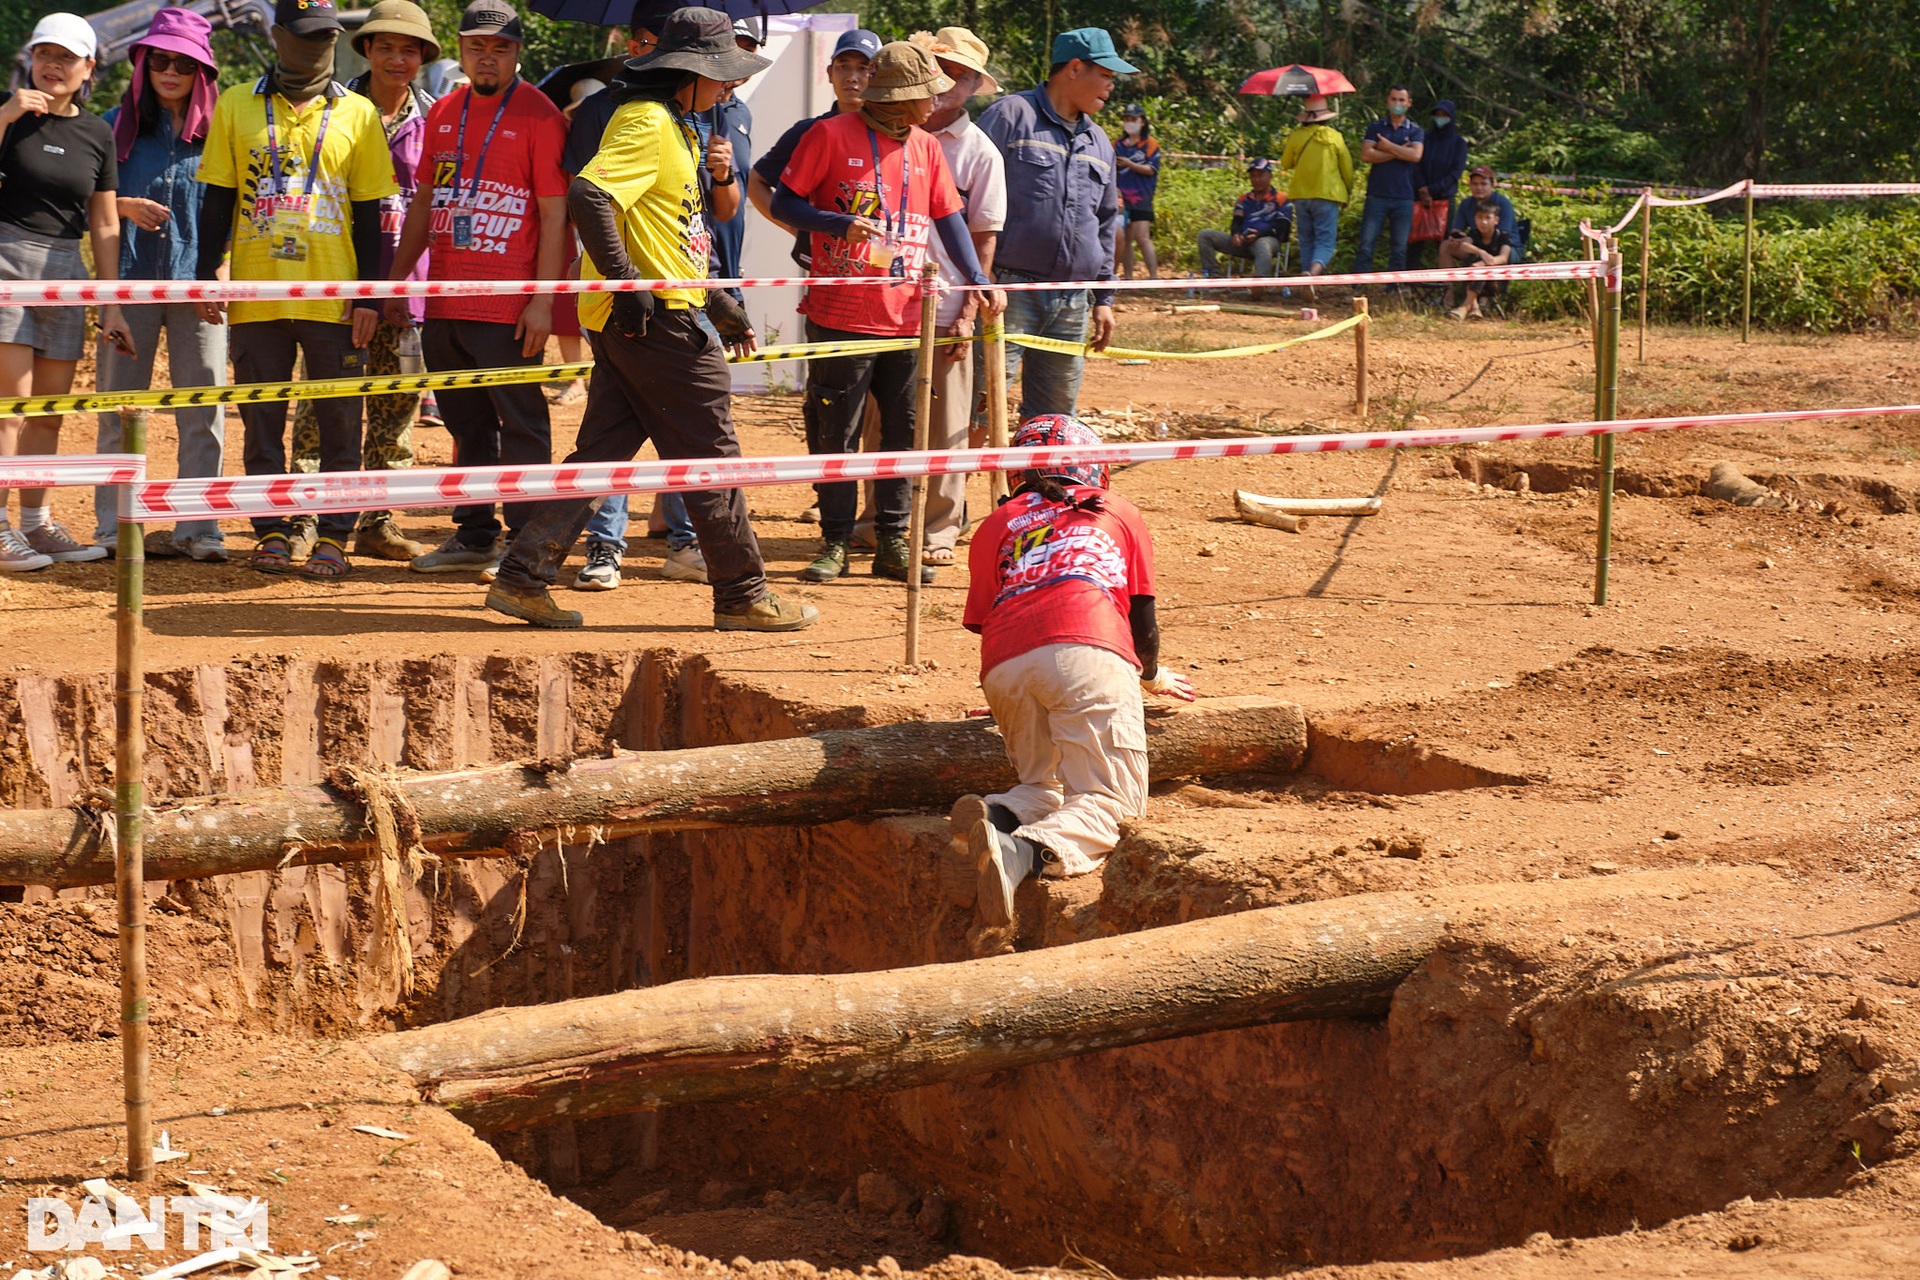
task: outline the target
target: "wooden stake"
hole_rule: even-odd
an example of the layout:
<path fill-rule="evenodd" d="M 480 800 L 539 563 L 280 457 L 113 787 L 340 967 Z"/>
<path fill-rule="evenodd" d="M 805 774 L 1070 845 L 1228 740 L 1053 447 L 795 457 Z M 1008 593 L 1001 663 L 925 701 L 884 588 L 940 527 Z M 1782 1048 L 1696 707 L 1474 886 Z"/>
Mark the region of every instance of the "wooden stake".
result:
<path fill-rule="evenodd" d="M 1749 342 L 1750 332 L 1752 289 L 1752 267 L 1754 228 L 1753 182 L 1750 177 L 1745 183 L 1744 216 L 1743 285 L 1742 344 Z"/>
<path fill-rule="evenodd" d="M 1354 310 L 1361 316 L 1361 322 L 1355 326 L 1356 394 L 1355 406 L 1358 418 L 1364 423 L 1369 412 L 1368 369 L 1368 333 L 1370 325 L 1369 300 L 1365 297 L 1356 297 L 1353 301 Z"/>
<path fill-rule="evenodd" d="M 924 453 L 929 446 L 933 390 L 933 370 L 935 355 L 935 317 L 937 297 L 934 287 L 938 266 L 929 259 L 922 274 L 920 342 L 918 353 L 913 450 Z M 925 530 L 927 476 L 921 474 L 912 479 L 906 579 L 908 612 L 904 662 L 910 667 L 917 665 L 919 657 L 920 602 Z"/>
<path fill-rule="evenodd" d="M 995 317 L 987 322 L 983 355 L 986 361 L 984 382 L 988 417 L 988 444 L 990 448 L 1003 449 L 1010 445 L 1006 399 L 1006 347 L 1004 317 Z M 989 472 L 990 494 L 996 507 L 1010 492 L 1006 472 Z"/>
<path fill-rule="evenodd" d="M 145 944 L 143 667 L 141 647 L 144 547 L 142 526 L 132 521 L 132 488 L 120 487 L 117 547 L 116 673 L 115 677 L 116 745 L 114 814 L 117 850 L 115 874 L 121 977 L 121 1019 L 128 1178 L 135 1183 L 150 1180 L 154 1171 L 149 1083 L 149 1010 Z M 123 452 L 145 454 L 147 413 L 137 409 L 121 413 Z"/>
<path fill-rule="evenodd" d="M 1646 345 L 1650 282 L 1651 193 L 1642 195 L 1641 226 L 1640 283 L 1638 305 L 1639 311 L 1638 362 L 1644 362 Z"/>
<path fill-rule="evenodd" d="M 1622 321 L 1622 255 L 1615 251 L 1607 254 L 1606 304 L 1603 314 L 1599 420 L 1612 422 L 1617 416 L 1619 335 Z M 1607 605 L 1609 581 L 1614 485 L 1615 436 L 1611 433 L 1598 437 L 1600 483 L 1594 603 L 1599 606 Z"/>

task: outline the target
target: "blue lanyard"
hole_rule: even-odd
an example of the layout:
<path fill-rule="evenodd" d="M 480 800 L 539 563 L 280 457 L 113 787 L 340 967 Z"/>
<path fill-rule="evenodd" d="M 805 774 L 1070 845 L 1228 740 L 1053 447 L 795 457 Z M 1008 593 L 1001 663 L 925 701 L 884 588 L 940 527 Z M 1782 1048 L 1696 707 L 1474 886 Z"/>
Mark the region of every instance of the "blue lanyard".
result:
<path fill-rule="evenodd" d="M 891 214 L 887 211 L 884 194 L 884 183 L 881 176 L 881 160 L 877 142 L 877 133 L 869 127 L 870 148 L 872 152 L 876 199 L 879 204 L 888 238 L 894 238 L 894 226 Z M 904 243 L 907 232 L 907 213 L 910 194 L 910 161 L 905 140 L 901 147 L 902 171 L 902 188 L 899 205 L 899 224 L 898 239 Z"/>
<path fill-rule="evenodd" d="M 265 117 L 270 169 L 276 198 L 286 193 L 283 181 L 277 140 L 273 102 L 277 93 L 268 93 L 265 105 Z M 303 196 L 311 196 L 318 178 L 324 141 L 334 101 L 330 96 L 326 101 L 316 135 L 313 157 L 303 185 Z"/>
<path fill-rule="evenodd" d="M 481 146 L 476 162 L 476 169 L 469 185 L 468 198 L 464 203 L 471 207 L 477 199 L 486 156 L 498 125 L 520 82 L 517 75 L 497 107 Z M 457 144 L 456 167 L 452 184 L 457 202 L 460 179 L 465 157 L 464 144 L 467 116 L 473 95 L 470 85 L 466 96 L 463 100 Z"/>

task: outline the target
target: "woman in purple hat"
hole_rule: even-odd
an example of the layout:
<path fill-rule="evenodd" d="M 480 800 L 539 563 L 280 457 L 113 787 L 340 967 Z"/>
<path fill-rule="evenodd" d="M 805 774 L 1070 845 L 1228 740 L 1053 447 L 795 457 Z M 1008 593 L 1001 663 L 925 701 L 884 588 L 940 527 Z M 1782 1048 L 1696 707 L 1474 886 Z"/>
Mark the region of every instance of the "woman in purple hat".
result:
<path fill-rule="evenodd" d="M 193 280 L 199 239 L 198 213 L 203 189 L 195 177 L 218 90 L 208 19 L 184 8 L 161 8 L 131 53 L 132 77 L 120 105 L 108 112 L 119 168 L 118 210 L 122 223 L 120 277 L 126 280 Z M 149 389 L 160 331 L 167 332 L 171 381 L 175 388 L 226 384 L 226 328 L 202 321 L 193 302 L 129 304 L 124 310 L 133 335 L 132 354 L 103 343 L 97 384 L 103 392 Z M 221 475 L 224 457 L 224 408 L 219 405 L 176 409 L 178 475 L 184 478 Z M 147 555 L 224 563 L 228 556 L 217 521 L 199 520 L 177 523 L 170 537 L 158 531 L 147 542 Z M 105 486 L 96 491 L 96 539 L 107 547 L 115 544 L 117 489 Z M 102 453 L 120 450 L 120 414 L 107 412 L 98 416 L 98 448 Z"/>

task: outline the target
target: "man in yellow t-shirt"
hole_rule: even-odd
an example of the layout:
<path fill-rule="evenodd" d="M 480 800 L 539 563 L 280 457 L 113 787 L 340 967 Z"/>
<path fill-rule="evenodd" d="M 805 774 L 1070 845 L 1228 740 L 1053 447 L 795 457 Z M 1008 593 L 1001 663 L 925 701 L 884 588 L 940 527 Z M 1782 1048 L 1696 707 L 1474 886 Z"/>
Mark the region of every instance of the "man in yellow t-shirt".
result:
<path fill-rule="evenodd" d="M 198 176 L 204 185 L 198 278 L 216 279 L 231 236 L 231 279 L 266 281 L 381 280 L 379 201 L 399 191 L 378 108 L 333 80 L 334 44 L 342 28 L 332 0 L 278 0 L 272 32 L 277 63 L 254 84 L 231 87 L 219 97 L 207 135 Z M 365 300 L 349 311 L 335 300 L 201 304 L 208 322 L 232 322 L 230 346 L 236 382 L 288 382 L 298 353 L 304 355 L 306 379 L 329 379 L 365 372 L 363 353 L 379 318 L 379 301 Z M 240 405 L 244 427 L 245 474 L 286 474 L 286 402 Z M 358 470 L 362 400 L 356 397 L 316 400 L 322 472 Z M 320 515 L 320 537 L 301 573 L 332 581 L 350 572 L 344 548 L 357 520 L 352 512 Z M 283 518 L 256 518 L 252 569 L 275 574 L 292 571 L 291 524 Z"/>
<path fill-rule="evenodd" d="M 588 279 L 704 280 L 708 269 L 709 238 L 698 179 L 700 145 L 690 117 L 710 109 L 728 83 L 743 81 L 768 65 L 768 60 L 738 48 L 728 16 L 705 8 L 682 8 L 665 19 L 655 52 L 628 62 L 611 87 L 619 104 L 596 155 L 572 182 L 568 206 L 583 245 L 582 276 Z M 749 351 L 754 338 L 741 306 L 723 290 L 669 289 L 586 293 L 578 310 L 596 358 L 586 408 L 570 463 L 628 461 L 649 438 L 663 459 L 735 458 L 742 454 L 730 416 L 730 378 L 722 342 Z M 719 630 L 788 631 L 810 626 L 819 616 L 814 607 L 781 600 L 767 590 L 763 562 L 740 489 L 684 492 L 714 597 L 714 625 Z M 487 607 L 541 627 L 579 627 L 582 614 L 557 607 L 548 590 L 599 501 L 585 498 L 545 502 L 514 539 L 486 599 Z"/>

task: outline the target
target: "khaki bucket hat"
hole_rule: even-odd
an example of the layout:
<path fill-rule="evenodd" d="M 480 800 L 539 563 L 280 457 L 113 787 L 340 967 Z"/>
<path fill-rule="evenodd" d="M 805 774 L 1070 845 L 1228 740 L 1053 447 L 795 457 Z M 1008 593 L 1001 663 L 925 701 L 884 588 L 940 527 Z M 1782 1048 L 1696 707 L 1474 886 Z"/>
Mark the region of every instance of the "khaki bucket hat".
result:
<path fill-rule="evenodd" d="M 352 48 L 364 58 L 371 38 L 382 33 L 410 37 L 421 41 L 424 49 L 423 62 L 438 61 L 441 56 L 441 47 L 436 39 L 428 16 L 421 7 L 410 0 L 380 0 L 371 9 L 367 20 L 352 38 Z"/>
<path fill-rule="evenodd" d="M 999 84 L 987 67 L 990 51 L 986 43 L 966 27 L 951 26 L 940 29 L 929 38 L 916 37 L 915 42 L 933 54 L 936 59 L 963 66 L 982 76 L 982 84 L 977 93 L 983 95 L 994 95 L 1001 91 Z"/>
<path fill-rule="evenodd" d="M 932 55 L 918 45 L 907 41 L 896 41 L 884 45 L 872 61 L 872 76 L 861 97 L 864 101 L 876 103 L 894 103 L 929 98 L 953 88 L 953 82 L 940 71 Z"/>

